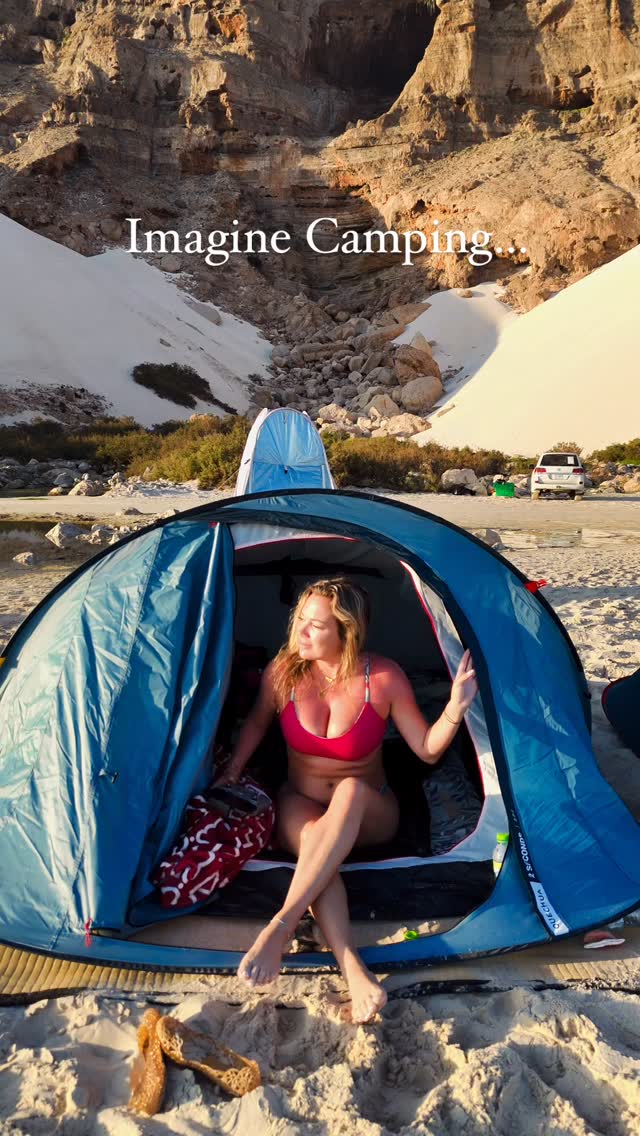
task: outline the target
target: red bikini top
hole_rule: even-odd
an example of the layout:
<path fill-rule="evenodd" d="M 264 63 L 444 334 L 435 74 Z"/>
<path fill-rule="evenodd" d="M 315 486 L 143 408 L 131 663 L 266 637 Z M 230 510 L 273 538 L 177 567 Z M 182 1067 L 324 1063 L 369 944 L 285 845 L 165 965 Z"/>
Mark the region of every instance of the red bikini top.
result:
<path fill-rule="evenodd" d="M 357 761 L 372 753 L 382 742 L 386 729 L 386 721 L 375 710 L 371 704 L 370 695 L 370 659 L 367 655 L 365 667 L 365 701 L 358 717 L 350 729 L 337 737 L 326 738 L 312 733 L 302 726 L 298 718 L 295 707 L 295 691 L 292 691 L 290 699 L 280 714 L 280 724 L 285 741 L 292 749 L 310 756 L 317 756 L 347 761 Z"/>

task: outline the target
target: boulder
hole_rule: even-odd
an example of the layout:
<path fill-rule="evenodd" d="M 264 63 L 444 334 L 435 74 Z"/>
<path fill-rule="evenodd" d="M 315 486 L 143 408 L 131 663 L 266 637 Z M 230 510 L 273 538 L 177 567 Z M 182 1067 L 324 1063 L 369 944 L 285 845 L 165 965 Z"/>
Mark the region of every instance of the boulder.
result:
<path fill-rule="evenodd" d="M 36 565 L 38 561 L 33 551 L 25 551 L 20 553 L 19 553 L 12 558 L 14 562 L 26 567 L 32 567 Z"/>
<path fill-rule="evenodd" d="M 365 359 L 365 361 L 359 369 L 364 376 L 369 375 L 374 370 L 379 368 L 382 362 L 384 352 L 376 351 L 369 354 Z"/>
<path fill-rule="evenodd" d="M 70 488 L 75 484 L 76 479 L 70 471 L 64 471 L 56 475 L 53 482 L 54 486 L 66 488 Z"/>
<path fill-rule="evenodd" d="M 501 538 L 500 534 L 497 530 L 491 528 L 487 528 L 473 534 L 490 547 L 498 550 L 504 547 Z"/>
<path fill-rule="evenodd" d="M 88 543 L 94 545 L 101 545 L 109 543 L 114 531 L 111 527 L 100 524 L 93 525 L 89 534 L 84 536 L 84 540 Z"/>
<path fill-rule="evenodd" d="M 117 221 L 111 218 L 105 218 L 100 221 L 100 229 L 104 237 L 109 240 L 118 241 L 122 239 L 123 233 L 122 225 Z"/>
<path fill-rule="evenodd" d="M 390 368 L 382 366 L 378 366 L 367 372 L 366 376 L 369 382 L 373 385 L 380 385 L 387 386 L 395 381 L 393 372 Z"/>
<path fill-rule="evenodd" d="M 408 413 L 399 413 L 389 417 L 386 429 L 388 434 L 392 436 L 403 437 L 410 437 L 424 430 L 426 425 L 423 419 L 416 415 Z"/>
<path fill-rule="evenodd" d="M 79 526 L 68 523 L 60 522 L 47 532 L 45 536 L 52 544 L 61 549 L 66 549 L 72 547 L 77 543 L 79 539 L 85 536 L 85 530 Z"/>
<path fill-rule="evenodd" d="M 390 309 L 387 313 L 393 320 L 401 324 L 408 324 L 412 322 L 432 306 L 430 302 L 421 302 L 409 303 L 396 306 Z"/>
<path fill-rule="evenodd" d="M 364 408 L 367 414 L 371 415 L 374 411 L 383 417 L 399 416 L 400 409 L 394 401 L 385 393 L 377 393 Z"/>
<path fill-rule="evenodd" d="M 430 353 L 407 344 L 403 344 L 396 350 L 394 358 L 394 372 L 401 385 L 420 375 L 434 376 L 441 381 L 441 373 L 438 364 Z"/>
<path fill-rule="evenodd" d="M 355 415 L 351 412 L 340 406 L 335 401 L 319 408 L 317 414 L 317 421 L 325 423 L 331 423 L 341 425 L 355 423 L 356 419 Z"/>
<path fill-rule="evenodd" d="M 162 270 L 169 273 L 176 273 L 181 271 L 182 267 L 182 257 L 177 254 L 170 253 L 162 256 L 159 262 L 159 265 Z"/>
<path fill-rule="evenodd" d="M 55 486 L 49 490 L 47 496 L 61 496 L 67 494 L 67 489 L 61 486 Z"/>
<path fill-rule="evenodd" d="M 412 413 L 422 414 L 430 410 L 442 395 L 443 389 L 441 381 L 434 376 L 421 375 L 412 379 L 402 387 L 401 402 L 404 409 Z"/>
<path fill-rule="evenodd" d="M 410 346 L 415 349 L 428 355 L 433 356 L 432 346 L 422 333 L 418 332 L 414 336 L 411 341 Z"/>
<path fill-rule="evenodd" d="M 447 470 L 442 474 L 440 482 L 440 487 L 444 492 L 470 491 L 475 494 L 480 485 L 479 480 L 473 470 L 466 468 L 462 469 L 451 469 Z"/>
<path fill-rule="evenodd" d="M 405 325 L 395 323 L 377 328 L 373 331 L 369 332 L 365 335 L 355 337 L 355 347 L 358 352 L 369 352 L 382 349 L 390 342 L 394 340 L 406 330 Z"/>
<path fill-rule="evenodd" d="M 105 493 L 105 485 L 100 481 L 83 480 L 75 484 L 69 491 L 69 496 L 77 496 L 81 495 L 92 496 L 98 496 Z"/>

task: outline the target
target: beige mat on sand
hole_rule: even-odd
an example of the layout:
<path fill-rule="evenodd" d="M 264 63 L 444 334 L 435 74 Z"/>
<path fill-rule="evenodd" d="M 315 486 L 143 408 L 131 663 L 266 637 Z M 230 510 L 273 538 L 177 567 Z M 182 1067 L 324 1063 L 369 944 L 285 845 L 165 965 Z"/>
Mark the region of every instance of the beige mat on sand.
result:
<path fill-rule="evenodd" d="M 640 928 L 624 928 L 624 946 L 585 952 L 580 937 L 512 953 L 475 960 L 397 970 L 387 976 L 384 983 L 392 996 L 412 996 L 432 990 L 502 990 L 525 985 L 554 987 L 581 984 L 625 991 L 640 992 Z M 84 990 L 98 990 L 105 994 L 154 995 L 163 1001 L 216 986 L 219 996 L 242 1002 L 246 989 L 235 977 L 128 969 L 72 962 L 7 947 L 0 949 L 0 1003 L 19 1003 Z M 273 993 L 280 997 L 304 995 L 305 988 L 317 978 L 312 971 L 280 976 Z"/>

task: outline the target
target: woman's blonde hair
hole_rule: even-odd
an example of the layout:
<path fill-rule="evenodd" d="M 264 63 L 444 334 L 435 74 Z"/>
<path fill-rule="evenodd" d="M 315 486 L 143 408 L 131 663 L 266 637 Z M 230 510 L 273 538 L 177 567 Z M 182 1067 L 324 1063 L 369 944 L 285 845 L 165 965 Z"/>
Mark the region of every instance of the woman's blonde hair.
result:
<path fill-rule="evenodd" d="M 347 681 L 357 673 L 359 656 L 364 646 L 370 615 L 370 602 L 366 591 L 347 577 L 342 576 L 316 581 L 304 589 L 290 615 L 287 640 L 276 656 L 274 662 L 274 690 L 277 702 L 281 705 L 286 701 L 291 692 L 309 671 L 313 661 L 300 658 L 297 643 L 297 619 L 304 605 L 312 595 L 322 596 L 330 600 L 332 613 L 337 621 L 339 635 L 342 645 L 341 663 L 336 677 L 338 682 Z"/>

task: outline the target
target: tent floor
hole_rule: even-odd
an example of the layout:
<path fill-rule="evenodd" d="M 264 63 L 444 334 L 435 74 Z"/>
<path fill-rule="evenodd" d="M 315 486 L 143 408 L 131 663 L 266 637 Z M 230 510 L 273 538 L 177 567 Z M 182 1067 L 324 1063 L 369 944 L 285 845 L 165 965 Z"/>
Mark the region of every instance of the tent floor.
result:
<path fill-rule="evenodd" d="M 393 868 L 362 868 L 341 873 L 347 892 L 350 913 L 353 920 L 414 920 L 464 916 L 487 900 L 494 886 L 495 880 L 491 860 L 472 863 L 448 862 Z M 229 888 L 221 890 L 207 907 L 200 909 L 199 915 L 217 920 L 224 916 L 271 917 L 279 910 L 285 900 L 293 869 L 286 867 L 272 867 L 265 871 L 242 871 Z"/>

